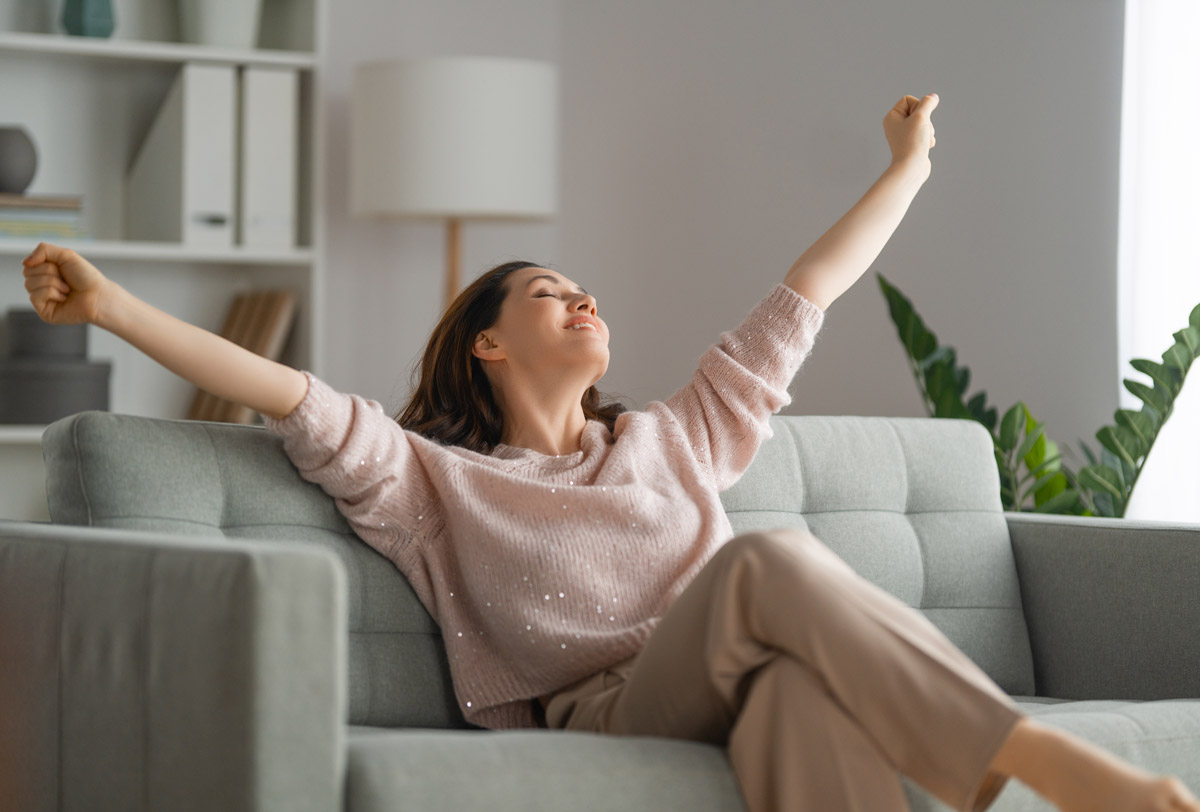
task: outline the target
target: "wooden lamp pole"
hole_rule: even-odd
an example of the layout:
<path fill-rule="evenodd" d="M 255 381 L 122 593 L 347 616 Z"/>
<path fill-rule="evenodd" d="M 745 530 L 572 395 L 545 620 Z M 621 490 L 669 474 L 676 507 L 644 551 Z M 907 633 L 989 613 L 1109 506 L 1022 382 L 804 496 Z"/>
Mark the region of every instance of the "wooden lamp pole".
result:
<path fill-rule="evenodd" d="M 447 310 L 459 292 L 460 264 L 459 236 L 460 222 L 459 218 L 450 218 L 448 222 L 447 241 L 447 260 L 445 284 L 445 302 L 444 311 Z"/>

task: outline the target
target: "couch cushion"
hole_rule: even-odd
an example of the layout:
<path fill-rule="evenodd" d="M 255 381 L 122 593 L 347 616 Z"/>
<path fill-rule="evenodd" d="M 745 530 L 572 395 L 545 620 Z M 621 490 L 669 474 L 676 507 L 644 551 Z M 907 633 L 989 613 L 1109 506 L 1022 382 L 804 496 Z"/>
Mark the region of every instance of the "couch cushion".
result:
<path fill-rule="evenodd" d="M 417 812 L 461 812 L 468 810 L 539 812 L 618 810 L 625 812 L 662 812 L 666 810 L 726 812 L 745 809 L 724 748 L 702 743 L 653 737 L 621 737 L 604 734 L 555 730 L 491 731 L 396 730 L 355 727 L 349 728 L 345 812 L 391 812 L 402 809 Z"/>
<path fill-rule="evenodd" d="M 657 737 L 616 736 L 563 730 L 478 732 L 352 727 L 348 730 L 346 812 L 379 812 L 402 809 L 418 812 L 456 812 L 471 809 L 520 812 L 562 810 L 706 810 L 736 812 L 745 808 L 724 748 L 716 745 Z M 1029 696 L 1013 696 L 1015 703 L 1041 722 L 1072 733 L 1150 771 L 1174 775 L 1193 788 L 1200 788 L 1200 700 L 1118 701 L 1070 701 Z M 1020 781 L 1009 781 L 988 812 L 1005 812 L 1049 808 L 1048 804 Z M 948 808 L 904 775 L 901 781 L 913 812 L 945 812 Z"/>
<path fill-rule="evenodd" d="M 43 436 L 49 511 L 54 523 L 170 532 L 206 536 L 317 544 L 336 553 L 346 568 L 349 606 L 348 716 L 351 723 L 475 728 L 464 721 L 455 700 L 440 630 L 396 567 L 355 535 L 330 498 L 317 485 L 302 479 L 283 451 L 281 440 L 260 427 L 196 421 L 170 420 L 92 411 L 79 413 L 50 424 Z"/>
<path fill-rule="evenodd" d="M 981 424 L 970 420 L 843 416 L 776 416 L 770 421 L 774 436 L 764 442 L 749 469 L 721 498 L 736 533 L 785 526 L 807 529 L 842 557 L 861 575 L 919 610 L 1009 694 L 1035 694 L 1031 649 L 1007 525 L 1002 506 L 991 436 Z"/>

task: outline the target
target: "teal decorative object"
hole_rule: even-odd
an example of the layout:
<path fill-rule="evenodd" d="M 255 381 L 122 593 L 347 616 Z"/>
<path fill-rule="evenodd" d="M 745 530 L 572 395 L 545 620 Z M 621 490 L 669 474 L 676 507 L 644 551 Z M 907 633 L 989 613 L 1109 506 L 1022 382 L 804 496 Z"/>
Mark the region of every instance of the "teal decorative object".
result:
<path fill-rule="evenodd" d="M 62 24 L 70 35 L 106 38 L 112 34 L 115 24 L 111 0 L 66 0 L 63 7 Z"/>

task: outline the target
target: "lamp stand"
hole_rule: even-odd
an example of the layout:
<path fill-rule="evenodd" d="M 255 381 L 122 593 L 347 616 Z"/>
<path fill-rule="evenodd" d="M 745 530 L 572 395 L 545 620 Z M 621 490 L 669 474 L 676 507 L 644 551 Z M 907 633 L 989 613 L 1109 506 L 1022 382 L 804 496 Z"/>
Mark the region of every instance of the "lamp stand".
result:
<path fill-rule="evenodd" d="M 460 220 L 456 218 L 449 218 L 448 223 L 446 251 L 447 257 L 445 288 L 445 306 L 443 310 L 447 310 L 459 292 L 460 260 L 460 242 L 459 238 Z"/>

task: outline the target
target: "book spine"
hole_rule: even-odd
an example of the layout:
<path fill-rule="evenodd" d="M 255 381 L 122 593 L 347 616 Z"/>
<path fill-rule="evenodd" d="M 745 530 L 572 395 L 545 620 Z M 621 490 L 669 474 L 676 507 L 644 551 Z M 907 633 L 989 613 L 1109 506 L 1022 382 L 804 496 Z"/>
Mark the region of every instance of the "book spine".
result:
<path fill-rule="evenodd" d="M 69 224 L 39 223 L 7 223 L 0 221 L 0 238 L 18 238 L 22 239 L 33 238 L 89 239 L 90 235 L 85 229 Z"/>
<path fill-rule="evenodd" d="M 83 202 L 82 196 L 65 196 L 61 197 L 0 193 L 0 210 L 11 208 L 29 208 L 41 210 L 78 210 L 82 208 Z"/>
<path fill-rule="evenodd" d="M 82 212 L 65 210 L 37 209 L 0 208 L 0 222 L 52 222 L 56 223 L 69 222 L 82 222 Z"/>

